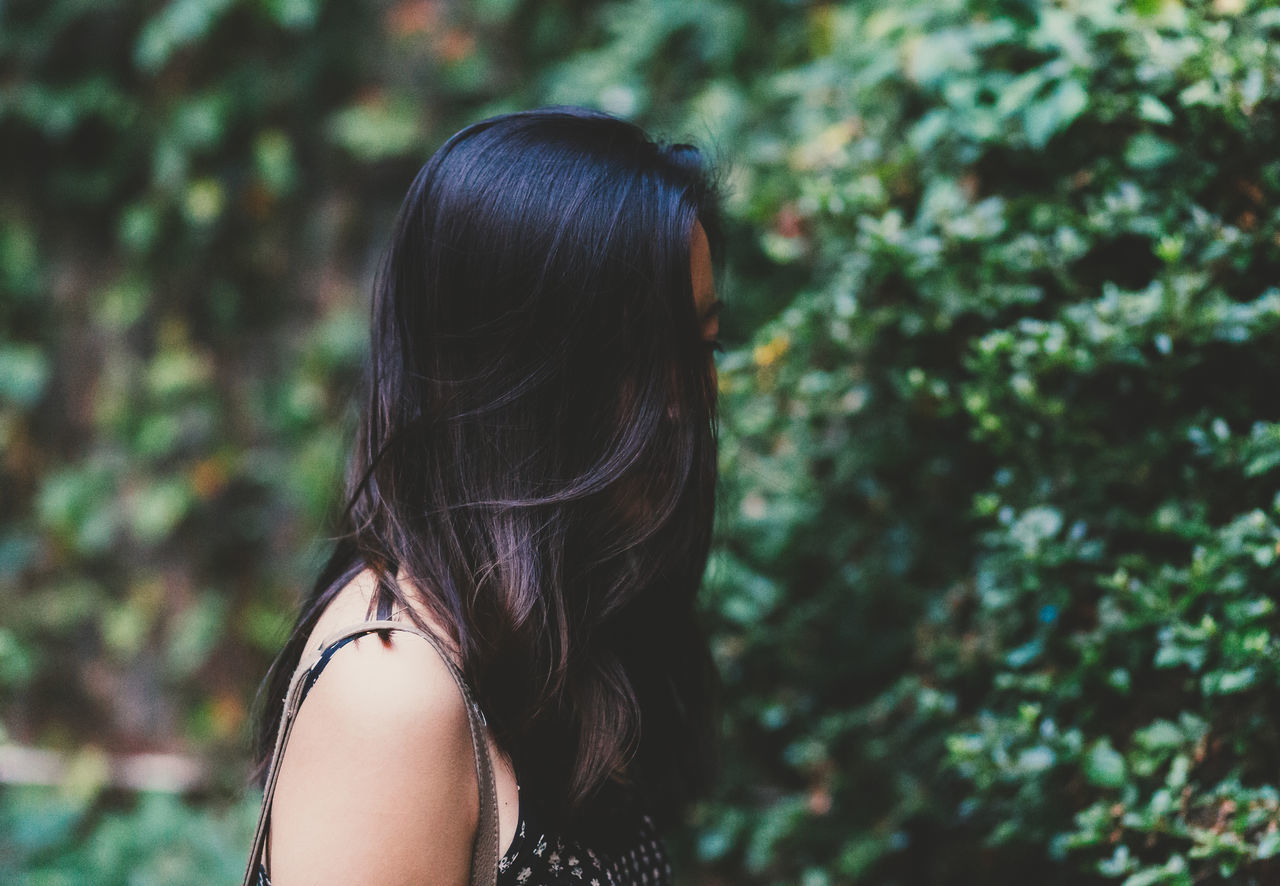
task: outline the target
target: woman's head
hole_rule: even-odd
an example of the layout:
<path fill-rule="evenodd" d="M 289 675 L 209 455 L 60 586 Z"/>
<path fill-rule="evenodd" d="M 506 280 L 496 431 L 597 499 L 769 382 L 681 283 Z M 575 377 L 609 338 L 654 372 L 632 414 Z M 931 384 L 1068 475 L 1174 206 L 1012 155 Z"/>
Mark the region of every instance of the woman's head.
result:
<path fill-rule="evenodd" d="M 488 447 L 515 464 L 441 463 L 443 471 L 475 470 L 464 502 L 574 501 L 613 482 L 630 467 L 652 459 L 666 471 L 684 472 L 693 446 L 675 445 L 681 431 L 691 443 L 714 401 L 707 386 L 709 361 L 690 273 L 694 247 L 704 239 L 718 246 L 719 221 L 699 153 L 689 146 L 658 146 L 633 124 L 579 109 L 552 109 L 497 117 L 471 126 L 450 139 L 419 172 L 406 199 L 374 298 L 373 380 L 382 437 L 412 423 L 485 431 Z M 659 521 L 680 488 L 649 486 L 651 517 Z M 685 420 L 670 427 L 673 413 Z"/>
<path fill-rule="evenodd" d="M 380 610 L 407 603 L 394 576 L 406 572 L 437 620 L 452 632 L 469 678 L 525 784 L 566 813 L 581 810 L 622 769 L 671 803 L 705 766 L 710 664 L 693 620 L 692 601 L 705 566 L 714 506 L 715 460 L 715 386 L 708 339 L 715 332 L 710 257 L 719 253 L 720 229 L 714 190 L 696 148 L 655 143 L 633 124 L 582 109 L 549 109 L 501 116 L 472 125 L 451 138 L 421 169 L 406 197 L 375 289 L 368 398 L 362 414 L 342 538 L 299 623 L 299 631 L 323 607 L 338 575 L 358 560 L 381 574 Z"/>

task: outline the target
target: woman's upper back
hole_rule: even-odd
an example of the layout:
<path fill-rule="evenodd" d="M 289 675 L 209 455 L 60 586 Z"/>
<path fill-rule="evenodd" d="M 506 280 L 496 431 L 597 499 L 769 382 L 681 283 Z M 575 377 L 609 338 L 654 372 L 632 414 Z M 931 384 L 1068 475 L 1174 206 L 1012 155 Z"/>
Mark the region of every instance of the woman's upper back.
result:
<path fill-rule="evenodd" d="M 477 781 L 465 703 L 442 657 L 427 643 L 409 633 L 391 632 L 387 641 L 370 634 L 348 638 L 330 646 L 312 671 L 281 766 L 273 804 L 266 866 L 261 870 L 260 883 L 278 886 L 300 883 L 467 883 L 479 811 Z M 614 826 L 590 843 L 546 828 L 535 798 L 521 798 L 513 769 L 490 738 L 488 750 L 494 767 L 498 799 L 499 846 L 506 848 L 499 863 L 499 883 L 526 886 L 578 883 L 623 885 L 670 883 L 670 869 L 650 819 L 636 808 L 614 816 Z M 370 573 L 361 573 L 328 605 L 307 642 L 314 650 L 335 630 L 366 619 L 374 583 Z"/>
<path fill-rule="evenodd" d="M 431 645 L 407 633 L 391 632 L 386 641 L 375 635 L 357 636 L 323 663 L 323 679 L 315 679 L 298 713 L 284 754 L 274 797 L 268 846 L 272 882 L 277 886 L 299 883 L 466 883 L 480 804 L 466 706 L 446 664 Z M 363 572 L 326 607 L 307 643 L 313 650 L 335 630 L 366 619 L 373 581 Z M 499 841 L 504 847 L 516 831 L 515 778 L 490 746 L 499 794 Z"/>

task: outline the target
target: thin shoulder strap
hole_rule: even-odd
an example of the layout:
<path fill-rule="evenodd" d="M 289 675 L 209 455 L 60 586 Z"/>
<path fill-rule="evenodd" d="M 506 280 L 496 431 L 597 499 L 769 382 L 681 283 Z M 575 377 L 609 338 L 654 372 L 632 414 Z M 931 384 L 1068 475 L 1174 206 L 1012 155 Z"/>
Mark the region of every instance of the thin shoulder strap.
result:
<path fill-rule="evenodd" d="M 493 767 L 487 748 L 484 718 L 459 670 L 436 637 L 409 624 L 387 620 L 359 622 L 334 632 L 309 656 L 305 657 L 291 679 L 269 767 L 262 804 L 243 886 L 256 886 L 257 869 L 263 856 L 268 832 L 271 808 L 279 773 L 279 765 L 312 671 L 329 648 L 353 636 L 385 630 L 395 630 L 418 635 L 429 642 L 447 666 L 465 701 L 474 755 L 479 794 L 479 819 L 473 847 L 470 886 L 496 886 L 499 854 L 497 799 Z"/>

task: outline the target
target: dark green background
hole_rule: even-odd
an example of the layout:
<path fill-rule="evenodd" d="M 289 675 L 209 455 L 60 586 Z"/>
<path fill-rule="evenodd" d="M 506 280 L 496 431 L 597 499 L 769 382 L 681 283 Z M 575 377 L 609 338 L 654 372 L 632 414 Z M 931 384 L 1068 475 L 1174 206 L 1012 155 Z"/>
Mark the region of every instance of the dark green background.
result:
<path fill-rule="evenodd" d="M 394 210 L 418 165 L 456 127 L 493 112 L 560 102 L 588 104 L 635 118 L 656 133 L 700 142 L 721 160 L 731 222 L 722 361 L 724 506 L 704 600 L 728 694 L 722 787 L 672 840 L 682 884 L 1265 883 L 1280 877 L 1280 686 L 1276 562 L 1280 557 L 1280 132 L 1280 6 L 1243 0 L 779 2 L 220 0 L 11 0 L 0 5 L 0 744 L 0 881 L 28 884 L 238 883 L 256 802 L 244 793 L 247 717 L 255 687 L 324 551 L 365 343 L 369 281 Z M 153 751 L 198 763 L 194 788 L 138 791 L 116 763 Z M 49 788 L 19 748 L 59 751 L 65 764 Z"/>

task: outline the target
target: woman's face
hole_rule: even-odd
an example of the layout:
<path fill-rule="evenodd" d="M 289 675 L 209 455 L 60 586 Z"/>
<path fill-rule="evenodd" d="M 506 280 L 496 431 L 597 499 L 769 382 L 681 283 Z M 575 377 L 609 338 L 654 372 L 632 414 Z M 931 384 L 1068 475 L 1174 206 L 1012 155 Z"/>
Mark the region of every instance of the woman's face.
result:
<path fill-rule="evenodd" d="M 696 222 L 693 228 L 690 256 L 693 294 L 704 340 L 714 342 L 717 338 L 719 331 L 719 322 L 718 315 L 722 304 L 716 296 L 709 243 L 705 231 L 700 223 Z"/>

